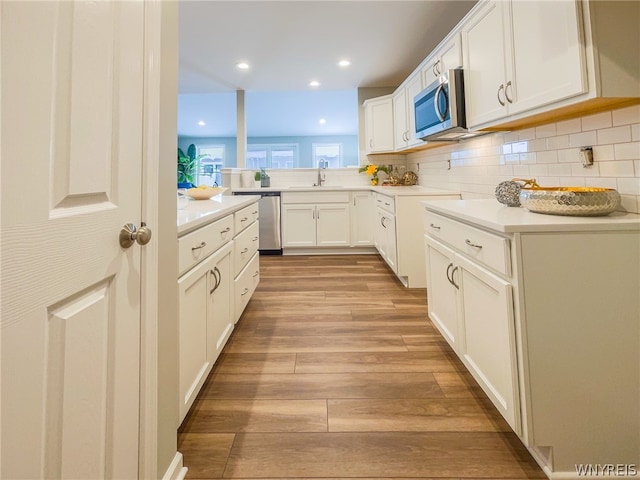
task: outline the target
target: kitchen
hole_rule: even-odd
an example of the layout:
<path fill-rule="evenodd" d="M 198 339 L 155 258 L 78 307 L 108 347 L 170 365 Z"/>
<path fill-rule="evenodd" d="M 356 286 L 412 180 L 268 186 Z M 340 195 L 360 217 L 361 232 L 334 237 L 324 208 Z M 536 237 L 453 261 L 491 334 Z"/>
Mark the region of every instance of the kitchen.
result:
<path fill-rule="evenodd" d="M 638 108 L 632 107 L 614 108 L 569 119 L 548 118 L 546 122 L 532 127 L 487 135 L 452 145 L 400 154 L 396 152 L 385 154 L 392 157 L 390 162 L 373 156 L 375 163 L 384 164 L 397 162 L 418 173 L 418 185 L 463 192 L 463 197 L 492 199 L 496 184 L 502 179 L 536 177 L 542 185 L 601 185 L 618 189 L 622 196 L 622 207 L 625 211 L 638 213 Z M 151 458 L 157 458 L 157 464 L 152 460 L 145 467 L 159 472 L 158 478 L 167 471 L 176 451 L 175 440 L 175 422 L 172 417 L 176 399 L 167 387 L 172 382 L 160 375 L 160 395 L 157 401 L 142 405 L 155 405 L 158 410 L 156 427 L 159 432 L 156 446 L 147 444 L 152 437 L 141 435 L 148 440 L 139 448 L 152 450 Z M 173 372 L 170 359 L 175 348 L 170 329 L 159 335 L 162 371 Z M 162 233 L 165 223 L 158 218 L 158 240 L 165 257 L 177 256 L 169 245 L 169 235 Z M 3 391 L 5 390 L 6 358 L 12 358 L 10 329 L 3 332 Z M 3 160 L 3 208 L 12 193 L 19 199 L 21 194 L 6 183 L 7 173 L 14 174 Z M 593 146 L 595 164 L 584 170 L 579 158 L 579 147 Z M 17 149 L 11 149 L 3 131 L 3 159 L 7 152 L 16 153 Z M 168 142 L 172 154 L 162 158 L 175 162 L 174 151 L 170 141 L 163 138 L 157 143 Z M 367 179 L 362 175 L 354 175 L 360 187 Z M 170 310 L 171 300 L 163 297 L 163 305 Z M 3 81 L 5 77 L 5 47 L 3 42 Z M 3 290 L 11 278 L 3 275 Z M 172 324 L 159 322 L 159 328 L 164 329 Z M 13 250 L 5 250 L 5 245 L 13 245 L 3 241 L 3 255 Z M 3 233 L 8 221 L 3 214 Z M 3 415 L 3 434 L 7 416 L 5 411 Z M 171 6 L 162 6 L 170 10 L 166 18 L 171 19 Z M 3 440 L 3 449 L 8 448 L 6 436 Z M 3 35 L 9 27 L 3 22 Z M 166 198 L 161 196 L 161 201 L 166 207 Z M 173 439 L 167 432 L 173 428 Z M 153 394 L 153 387 L 144 394 Z M 3 463 L 8 454 L 3 452 Z M 3 409 L 9 408 L 3 400 Z M 163 185 L 171 183 L 165 179 Z M 163 319 L 161 311 L 157 316 Z M 175 191 L 172 196 L 175 204 Z"/>

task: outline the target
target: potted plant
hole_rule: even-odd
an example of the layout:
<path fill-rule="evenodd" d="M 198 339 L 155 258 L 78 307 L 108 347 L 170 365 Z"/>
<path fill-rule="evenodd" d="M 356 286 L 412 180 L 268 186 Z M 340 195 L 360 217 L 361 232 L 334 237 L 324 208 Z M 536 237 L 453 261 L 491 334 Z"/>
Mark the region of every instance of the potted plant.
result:
<path fill-rule="evenodd" d="M 186 156 L 180 148 L 178 148 L 177 161 L 178 188 L 191 188 L 195 186 L 195 181 L 199 160 L 206 155 L 197 155 L 196 144 L 192 144 L 188 147 Z"/>
<path fill-rule="evenodd" d="M 261 187 L 261 173 L 260 171 L 256 171 L 254 175 L 254 187 Z"/>

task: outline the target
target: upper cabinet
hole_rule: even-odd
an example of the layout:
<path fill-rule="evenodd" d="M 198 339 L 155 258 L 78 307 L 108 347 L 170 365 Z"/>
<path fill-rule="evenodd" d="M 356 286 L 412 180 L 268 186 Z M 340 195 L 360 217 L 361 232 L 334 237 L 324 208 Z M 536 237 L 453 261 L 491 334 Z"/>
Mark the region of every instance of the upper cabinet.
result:
<path fill-rule="evenodd" d="M 402 84 L 393 95 L 394 139 L 394 146 L 395 150 L 401 150 L 405 148 L 414 146 L 424 142 L 416 137 L 415 118 L 413 108 L 413 103 L 414 97 L 422 91 L 423 85 L 420 72 L 417 72 Z"/>
<path fill-rule="evenodd" d="M 462 67 L 462 53 L 460 32 L 453 35 L 447 40 L 425 60 L 424 64 L 421 69 L 421 74 L 423 79 L 423 83 L 425 87 L 435 81 L 444 73 L 451 69 Z"/>
<path fill-rule="evenodd" d="M 472 127 L 548 104 L 586 92 L 587 88 L 583 46 L 580 40 L 579 6 L 574 2 L 518 2 L 491 1 L 484 4 L 463 28 L 462 35 L 465 81 L 467 122 Z"/>
<path fill-rule="evenodd" d="M 379 97 L 365 101 L 363 105 L 364 109 L 365 125 L 365 140 L 367 153 L 377 153 L 390 152 L 394 150 L 394 133 L 393 116 L 392 95 Z"/>

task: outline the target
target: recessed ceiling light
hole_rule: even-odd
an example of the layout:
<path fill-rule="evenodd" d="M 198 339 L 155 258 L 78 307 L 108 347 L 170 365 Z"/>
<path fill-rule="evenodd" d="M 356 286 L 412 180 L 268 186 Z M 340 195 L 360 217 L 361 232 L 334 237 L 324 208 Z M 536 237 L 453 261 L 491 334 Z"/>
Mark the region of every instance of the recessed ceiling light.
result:
<path fill-rule="evenodd" d="M 348 60 L 342 60 L 338 62 L 338 65 L 341 67 L 346 67 L 350 65 L 352 63 Z"/>
<path fill-rule="evenodd" d="M 309 83 L 309 86 L 313 87 L 317 87 L 321 84 L 318 81 L 314 80 Z"/>
<path fill-rule="evenodd" d="M 206 124 L 205 122 L 201 120 L 201 121 L 198 122 L 198 125 L 201 126 L 205 126 Z"/>
<path fill-rule="evenodd" d="M 320 118 L 319 121 L 320 124 L 325 124 L 326 122 L 327 121 L 323 118 Z"/>
<path fill-rule="evenodd" d="M 249 68 L 249 64 L 245 62 L 240 62 L 236 64 L 236 67 L 240 69 L 245 70 Z"/>

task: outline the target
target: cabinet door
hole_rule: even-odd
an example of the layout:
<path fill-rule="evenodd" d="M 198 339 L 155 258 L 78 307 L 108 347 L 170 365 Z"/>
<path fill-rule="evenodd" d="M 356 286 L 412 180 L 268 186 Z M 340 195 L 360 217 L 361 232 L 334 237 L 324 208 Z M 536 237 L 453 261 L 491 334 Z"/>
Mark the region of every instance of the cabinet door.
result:
<path fill-rule="evenodd" d="M 407 114 L 406 126 L 407 134 L 406 134 L 408 146 L 413 146 L 424 142 L 416 137 L 414 102 L 414 97 L 422 91 L 423 85 L 421 74 L 416 74 L 406 85 L 405 89 L 407 106 L 406 107 L 406 116 Z"/>
<path fill-rule="evenodd" d="M 453 251 L 428 236 L 425 236 L 425 254 L 427 278 L 428 315 L 443 336 L 455 351 L 459 353 L 459 334 L 460 330 L 458 317 L 458 290 L 450 279 L 455 265 L 454 259 L 455 255 Z"/>
<path fill-rule="evenodd" d="M 394 138 L 393 109 L 391 95 L 385 97 L 369 101 L 365 107 L 365 123 L 367 144 L 366 147 L 368 152 L 375 153 L 393 151 L 394 147 Z"/>
<path fill-rule="evenodd" d="M 587 88 L 586 73 L 584 66 L 584 49 L 580 37 L 579 7 L 575 1 L 549 2 L 532 2 L 512 1 L 511 6 L 511 37 L 513 41 L 512 55 L 513 69 L 512 81 L 513 91 L 507 91 L 513 102 L 509 107 L 510 114 L 541 106 L 585 92 Z"/>
<path fill-rule="evenodd" d="M 178 330 L 179 342 L 179 407 L 180 420 L 181 422 L 195 399 L 211 368 L 211 364 L 207 352 L 207 310 L 209 287 L 209 271 L 213 268 L 209 260 L 205 260 L 178 279 L 179 303 L 179 326 Z"/>
<path fill-rule="evenodd" d="M 393 106 L 394 130 L 394 147 L 396 150 L 400 150 L 406 147 L 408 142 L 408 138 L 407 136 L 408 132 L 407 119 L 408 115 L 407 108 L 407 98 L 404 86 L 395 93 L 392 100 Z"/>
<path fill-rule="evenodd" d="M 440 59 L 439 70 L 444 73 L 446 71 L 457 68 L 462 67 L 462 54 L 460 34 L 457 33 L 445 44 L 439 52 Z"/>
<path fill-rule="evenodd" d="M 397 273 L 397 250 L 395 226 L 395 217 L 389 214 L 378 207 L 375 231 L 375 245 L 380 255 L 388 264 L 394 273 Z"/>
<path fill-rule="evenodd" d="M 207 360 L 213 364 L 218 357 L 232 332 L 235 323 L 232 310 L 233 290 L 233 280 L 232 258 L 233 244 L 230 244 L 215 254 L 209 264 L 209 284 L 207 292 Z"/>
<path fill-rule="evenodd" d="M 349 234 L 350 230 L 349 211 L 349 204 L 321 204 L 316 206 L 316 245 L 321 246 L 350 246 Z"/>
<path fill-rule="evenodd" d="M 462 257 L 457 256 L 456 261 L 459 268 L 453 275 L 453 281 L 459 286 L 461 293 L 461 310 L 464 335 L 461 339 L 460 345 L 462 360 L 493 403 L 516 433 L 520 432 L 520 423 L 514 324 L 512 290 L 509 283 L 481 268 Z"/>
<path fill-rule="evenodd" d="M 316 232 L 315 205 L 311 204 L 288 204 L 282 206 L 282 238 L 284 247 L 301 246 L 316 246 Z"/>
<path fill-rule="evenodd" d="M 368 191 L 361 192 L 352 192 L 351 223 L 351 246 L 368 246 L 373 245 L 373 231 L 375 219 L 375 211 L 372 192 Z"/>
<path fill-rule="evenodd" d="M 505 9 L 508 13 L 508 5 L 501 1 L 493 1 L 486 4 L 485 8 L 479 10 L 474 18 L 463 28 L 462 35 L 464 74 L 466 113 L 468 126 L 472 127 L 507 115 L 506 101 L 504 95 L 504 91 L 507 75 L 505 64 L 506 51 L 508 47 L 504 36 Z"/>

